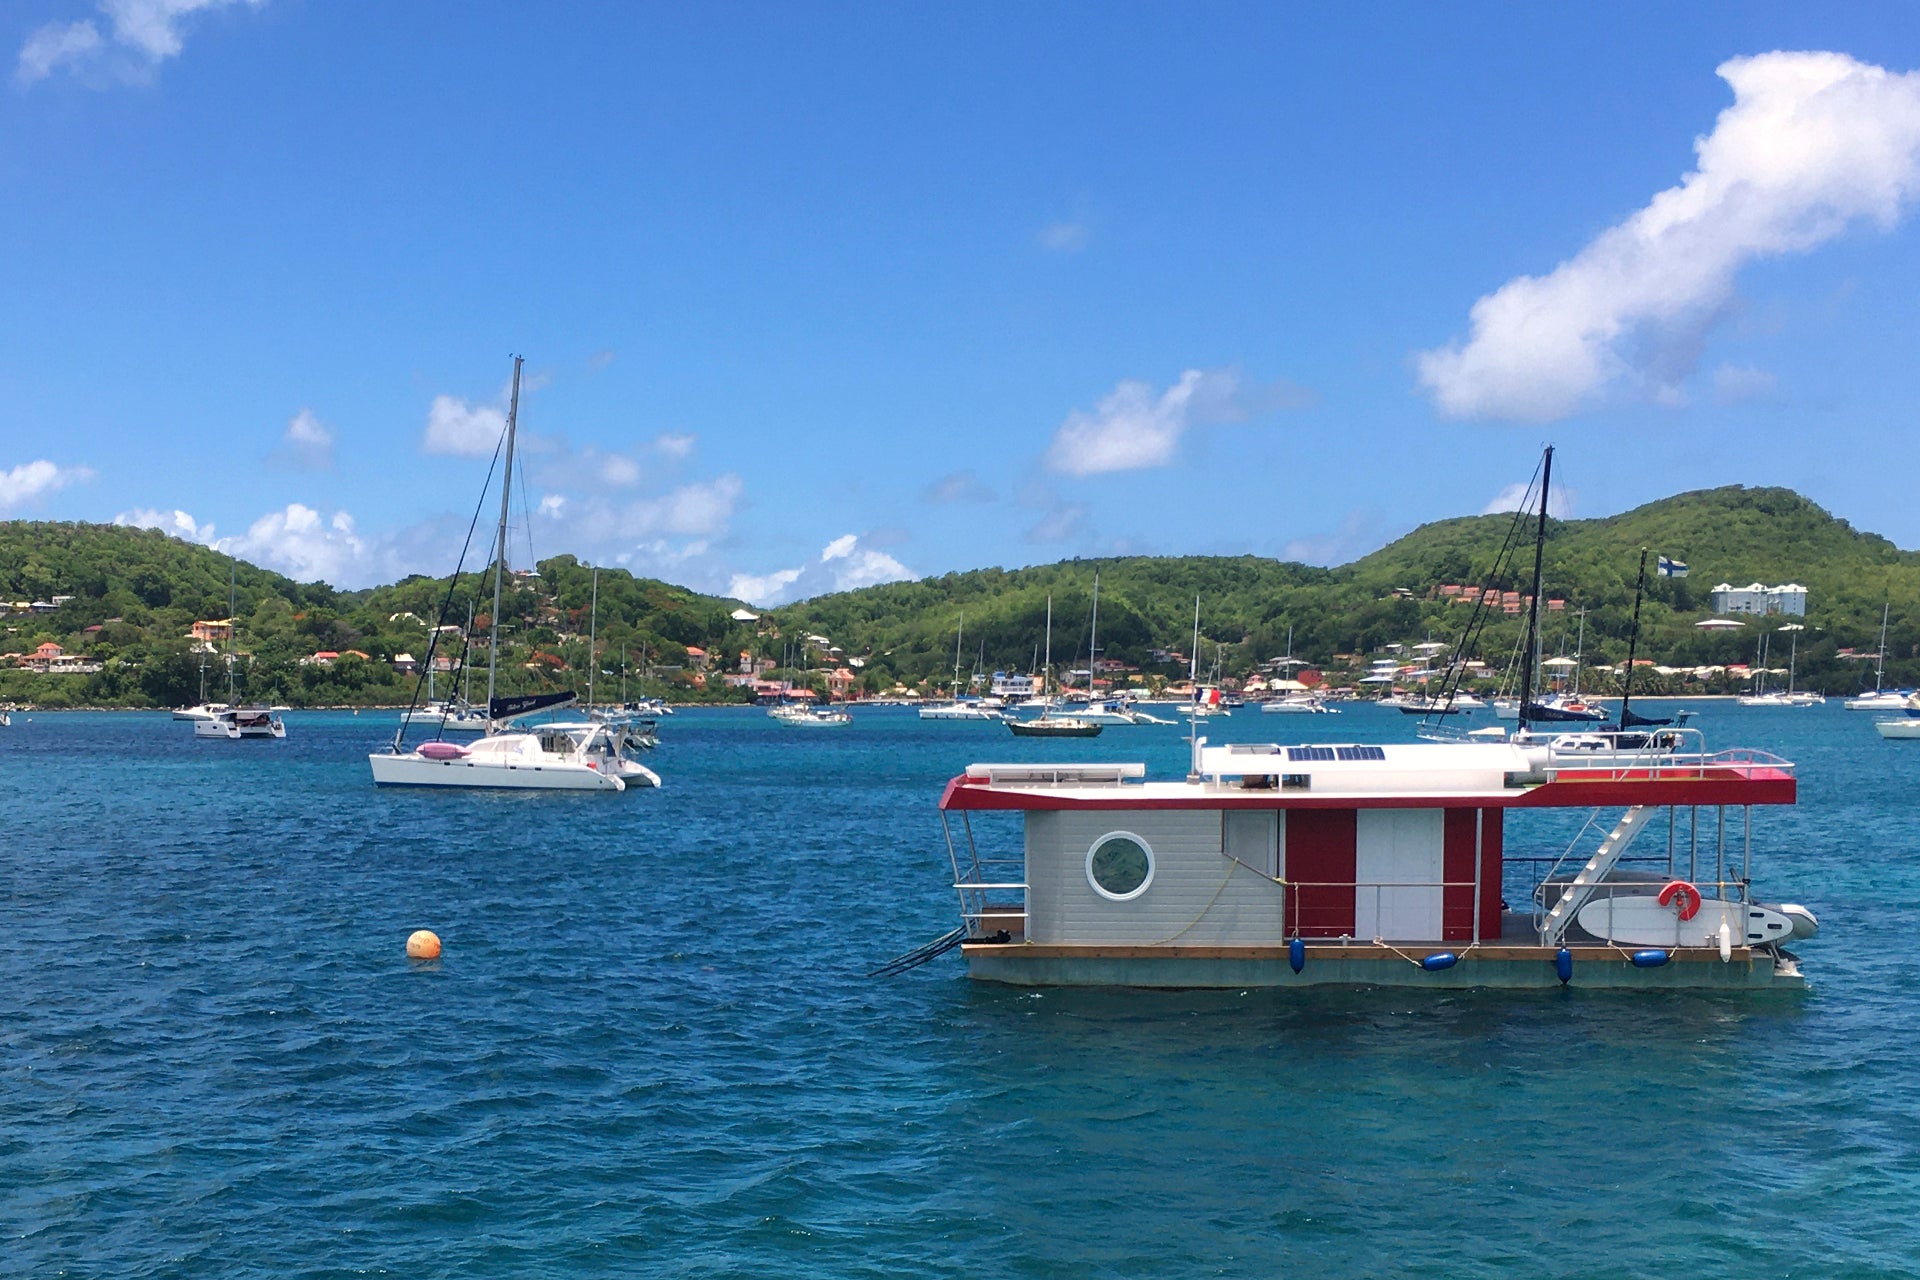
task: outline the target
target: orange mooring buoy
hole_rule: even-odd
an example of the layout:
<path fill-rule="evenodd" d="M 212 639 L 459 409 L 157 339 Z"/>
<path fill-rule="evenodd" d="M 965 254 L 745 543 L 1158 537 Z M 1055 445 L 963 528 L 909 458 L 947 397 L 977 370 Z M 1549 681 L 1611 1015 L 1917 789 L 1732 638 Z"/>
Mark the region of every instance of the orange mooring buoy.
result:
<path fill-rule="evenodd" d="M 441 939 L 430 930 L 421 929 L 414 932 L 408 937 L 406 944 L 406 953 L 409 958 L 427 960 L 440 958 L 442 948 Z"/>

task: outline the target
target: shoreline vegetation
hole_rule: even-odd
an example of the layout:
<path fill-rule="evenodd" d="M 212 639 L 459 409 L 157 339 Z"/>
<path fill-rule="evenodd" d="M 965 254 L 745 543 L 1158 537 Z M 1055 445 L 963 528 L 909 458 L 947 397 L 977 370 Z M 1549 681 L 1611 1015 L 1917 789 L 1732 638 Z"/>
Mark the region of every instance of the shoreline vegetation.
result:
<path fill-rule="evenodd" d="M 591 616 L 593 569 L 567 554 L 510 574 L 499 621 L 501 693 L 585 691 L 591 669 L 597 703 L 657 698 L 674 705 L 751 704 L 789 686 L 825 698 L 943 697 L 953 692 L 956 628 L 965 614 L 958 669 L 962 690 L 977 689 L 994 670 L 1029 673 L 1037 666 L 1048 596 L 1054 600 L 1056 675 L 1088 687 L 1087 616 L 1094 573 L 1100 574 L 1100 643 L 1095 688 L 1162 696 L 1186 686 L 1194 595 L 1201 596 L 1200 681 L 1234 688 L 1279 678 L 1274 662 L 1291 652 L 1310 684 L 1352 688 L 1379 657 L 1404 654 L 1412 690 L 1417 644 L 1454 644 L 1482 591 L 1523 589 L 1485 576 L 1514 517 L 1502 514 L 1435 521 L 1352 563 L 1330 569 L 1250 555 L 1081 558 L 1015 570 L 992 568 L 871 587 L 764 609 L 615 569 L 599 569 L 597 616 Z M 238 698 L 299 708 L 392 709 L 408 706 L 430 651 L 437 662 L 435 694 L 460 693 L 462 660 L 484 671 L 493 624 L 488 570 L 349 591 L 294 580 L 150 529 L 14 520 L 0 523 L 0 702 L 46 709 L 167 709 L 225 697 L 230 647 Z M 1856 529 L 1788 489 L 1729 487 L 1680 494 L 1607 519 L 1549 521 L 1543 647 L 1549 656 L 1581 656 L 1581 691 L 1615 696 L 1625 662 L 1639 548 L 1689 562 L 1692 575 L 1649 583 L 1633 685 L 1636 697 L 1730 695 L 1746 691 L 1764 634 L 1771 686 L 1784 685 L 1789 636 L 1773 631 L 1797 623 L 1796 687 L 1839 696 L 1873 687 L 1883 605 L 1890 609 L 1884 686 L 1920 685 L 1920 555 Z M 1712 583 L 1798 583 L 1809 590 L 1806 617 L 1732 616 L 1710 631 Z M 1486 628 L 1469 690 L 1494 693 L 1509 670 L 1522 619 L 1503 611 Z M 462 636 L 469 606 L 476 610 L 470 651 Z M 237 605 L 228 618 L 228 572 L 237 582 Z"/>

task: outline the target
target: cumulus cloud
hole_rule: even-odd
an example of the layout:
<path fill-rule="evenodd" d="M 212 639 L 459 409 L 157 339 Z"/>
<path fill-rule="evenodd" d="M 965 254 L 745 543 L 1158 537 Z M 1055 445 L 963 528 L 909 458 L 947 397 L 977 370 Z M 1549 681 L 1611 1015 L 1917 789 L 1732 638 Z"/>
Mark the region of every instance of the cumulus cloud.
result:
<path fill-rule="evenodd" d="M 980 503 L 993 501 L 996 496 L 993 490 L 984 483 L 972 469 L 950 473 L 933 482 L 922 492 L 922 501 L 931 504 Z"/>
<path fill-rule="evenodd" d="M 849 533 L 829 541 L 814 562 L 761 575 L 734 573 L 730 579 L 726 594 L 764 607 L 831 592 L 853 590 L 882 583 L 912 579 L 916 575 L 893 556 L 870 545 L 863 536 Z"/>
<path fill-rule="evenodd" d="M 215 542 L 215 527 L 213 523 L 199 524 L 190 513 L 178 508 L 166 511 L 152 508 L 138 508 L 116 514 L 111 523 L 120 526 L 156 529 L 184 540 L 210 545 Z"/>
<path fill-rule="evenodd" d="M 106 23 L 106 33 L 95 19 L 44 24 L 31 33 L 18 54 L 15 79 L 22 88 L 45 79 L 63 69 L 89 83 L 147 83 L 162 62 L 179 55 L 184 47 L 183 21 L 196 13 L 243 5 L 259 9 L 267 0 L 98 0 L 97 9 Z"/>
<path fill-rule="evenodd" d="M 85 466 L 63 467 L 43 458 L 0 472 L 0 511 L 20 506 L 46 494 L 54 492 L 73 484 L 91 480 L 95 473 Z"/>
<path fill-rule="evenodd" d="M 300 581 L 325 581 L 331 583 L 363 583 L 375 568 L 370 545 L 357 534 L 351 514 L 338 510 L 329 517 L 296 501 L 279 510 L 259 517 L 242 536 L 222 540 L 215 545 L 235 556 L 272 568 Z"/>
<path fill-rule="evenodd" d="M 435 455 L 463 457 L 491 457 L 505 429 L 506 413 L 503 406 L 473 403 L 459 397 L 443 394 L 435 397 L 430 406 L 422 444 L 423 452 Z"/>
<path fill-rule="evenodd" d="M 1920 187 L 1920 73 L 1895 74 L 1836 52 L 1775 52 L 1725 61 L 1717 70 L 1735 95 L 1710 134 L 1696 141 L 1697 168 L 1545 276 L 1520 276 L 1474 303 L 1467 339 L 1417 356 L 1418 380 L 1448 417 L 1543 422 L 1569 416 L 1615 383 L 1636 386 L 1657 401 L 1676 402 L 1706 332 L 1725 314 L 1739 270 L 1753 260 L 1809 251 L 1863 222 L 1890 229 Z"/>
<path fill-rule="evenodd" d="M 333 429 L 322 421 L 309 409 L 304 408 L 289 421 L 282 436 L 280 452 L 294 466 L 305 469 L 324 470 L 331 469 L 336 435 Z"/>
<path fill-rule="evenodd" d="M 1125 470 L 1165 466 L 1173 461 L 1179 441 L 1189 428 L 1205 423 L 1239 420 L 1247 413 L 1240 397 L 1240 380 L 1232 371 L 1188 369 L 1173 386 L 1158 392 L 1146 381 L 1123 380 L 1090 411 L 1074 410 L 1056 432 L 1044 462 L 1053 471 L 1082 476 Z"/>

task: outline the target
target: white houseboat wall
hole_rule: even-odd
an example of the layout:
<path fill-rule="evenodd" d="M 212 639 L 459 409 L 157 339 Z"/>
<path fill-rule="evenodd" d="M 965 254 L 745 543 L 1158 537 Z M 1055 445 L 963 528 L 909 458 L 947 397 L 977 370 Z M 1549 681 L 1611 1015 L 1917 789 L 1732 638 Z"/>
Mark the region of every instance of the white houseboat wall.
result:
<path fill-rule="evenodd" d="M 1531 743 L 1271 745 L 1194 746 L 1193 772 L 1184 781 L 1148 782 L 1140 764 L 975 764 L 948 784 L 940 806 L 967 938 L 961 949 L 972 977 L 1014 984 L 1227 987 L 1303 984 L 1546 987 L 1562 984 L 1739 987 L 1801 986 L 1798 959 L 1781 945 L 1818 927 L 1804 907 L 1759 905 L 1750 898 L 1753 806 L 1795 803 L 1796 780 L 1791 763 L 1753 750 L 1707 754 L 1689 729 L 1691 750 L 1568 765 Z M 1543 808 L 1592 809 L 1581 843 L 1542 857 L 1512 857 L 1508 817 Z M 973 813 L 1021 814 L 1022 848 L 978 843 Z M 1664 829 L 1666 848 L 1634 857 L 1630 851 L 1644 831 Z M 1525 883 L 1530 891 L 1503 902 L 1503 884 Z"/>

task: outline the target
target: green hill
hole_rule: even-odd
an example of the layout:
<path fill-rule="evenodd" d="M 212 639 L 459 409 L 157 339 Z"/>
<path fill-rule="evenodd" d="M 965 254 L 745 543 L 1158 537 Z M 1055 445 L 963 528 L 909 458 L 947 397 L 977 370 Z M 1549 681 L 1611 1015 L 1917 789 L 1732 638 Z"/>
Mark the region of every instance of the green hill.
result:
<path fill-rule="evenodd" d="M 1256 557 L 1121 557 L 967 572 L 828 595 L 769 611 L 760 626 L 731 621 L 739 603 L 609 569 L 599 573 L 599 671 L 637 673 L 628 688 L 680 698 L 744 697 L 713 682 L 699 688 L 687 647 L 706 649 L 728 667 L 743 649 L 776 661 L 788 656 L 817 682 L 822 667 L 852 660 L 866 692 L 950 678 L 962 616 L 961 668 L 1027 670 L 1044 641 L 1047 599 L 1053 597 L 1055 666 L 1085 666 L 1094 575 L 1099 573 L 1101 656 L 1137 669 L 1139 679 L 1184 676 L 1195 595 L 1202 599 L 1202 670 L 1236 677 L 1288 648 L 1335 674 L 1390 642 L 1457 639 L 1472 607 L 1441 594 L 1445 585 L 1523 589 L 1532 558 L 1529 545 L 1498 584 L 1487 575 L 1516 518 L 1500 515 L 1439 520 L 1334 570 Z M 1585 610 L 1589 662 L 1624 660 L 1640 548 L 1689 562 L 1690 578 L 1652 578 L 1643 611 L 1640 655 L 1677 668 L 1751 661 L 1758 636 L 1782 620 L 1753 619 L 1738 632 L 1700 631 L 1714 583 L 1799 582 L 1811 592 L 1798 663 L 1802 684 L 1842 693 L 1871 681 L 1871 664 L 1840 654 L 1874 650 L 1882 605 L 1890 603 L 1889 683 L 1920 684 L 1920 555 L 1859 531 L 1788 489 L 1728 487 L 1679 494 L 1608 518 L 1549 522 L 1544 595 L 1567 603 L 1549 616 L 1546 648 L 1571 653 L 1579 614 Z M 186 632 L 195 620 L 226 617 L 227 557 L 153 531 L 79 524 L 0 522 L 0 599 L 13 603 L 69 598 L 55 611 L 8 614 L 0 655 L 28 653 L 48 641 L 101 662 L 98 673 L 50 676 L 0 666 L 0 698 L 54 705 L 177 705 L 197 697 L 203 657 L 213 690 L 225 682 L 219 659 L 195 652 Z M 297 705 L 406 703 L 414 682 L 393 669 L 395 655 L 425 656 L 428 625 L 449 598 L 449 580 L 418 577 L 356 593 L 300 583 L 244 563 L 236 568 L 243 693 Z M 569 555 L 541 561 L 538 578 L 518 581 L 504 603 L 502 669 L 509 689 L 585 688 L 591 572 Z M 1501 615 L 1486 628 L 1477 655 L 1502 668 L 1518 637 L 1519 620 Z M 491 587 L 476 573 L 453 585 L 449 620 L 462 623 L 469 602 L 486 619 Z M 301 661 L 321 650 L 365 653 L 326 665 Z M 807 634 L 826 636 L 838 653 L 794 643 Z"/>

